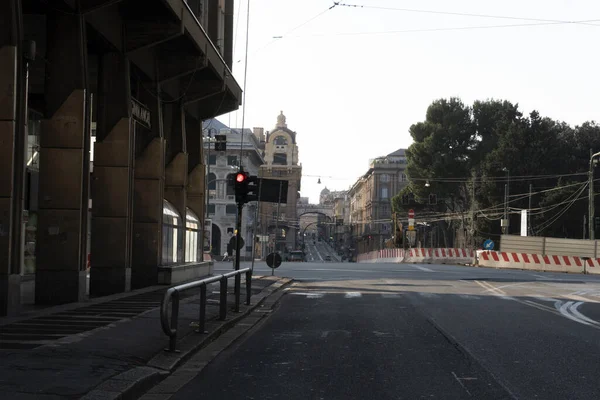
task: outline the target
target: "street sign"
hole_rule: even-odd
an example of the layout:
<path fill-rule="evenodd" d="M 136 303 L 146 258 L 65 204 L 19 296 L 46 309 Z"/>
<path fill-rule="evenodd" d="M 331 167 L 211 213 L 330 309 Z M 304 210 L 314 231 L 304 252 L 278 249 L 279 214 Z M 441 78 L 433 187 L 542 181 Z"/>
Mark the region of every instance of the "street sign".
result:
<path fill-rule="evenodd" d="M 487 239 L 486 241 L 485 239 L 483 246 L 485 250 L 493 250 L 494 248 L 494 243 L 491 239 Z"/>
<path fill-rule="evenodd" d="M 410 220 L 415 218 L 415 214 L 414 209 L 409 209 L 408 214 L 409 221 Z"/>
<path fill-rule="evenodd" d="M 236 248 L 235 243 L 236 245 L 236 236 L 232 236 L 229 243 L 234 250 Z M 245 243 L 243 238 L 240 238 L 240 243 L 237 249 L 240 250 L 242 249 Z"/>
<path fill-rule="evenodd" d="M 409 225 L 408 228 L 409 231 L 413 231 L 414 229 L 414 225 Z"/>
<path fill-rule="evenodd" d="M 271 268 L 274 269 L 278 268 L 281 265 L 282 261 L 280 254 L 276 253 L 271 253 L 267 256 L 266 261 L 267 265 Z"/>

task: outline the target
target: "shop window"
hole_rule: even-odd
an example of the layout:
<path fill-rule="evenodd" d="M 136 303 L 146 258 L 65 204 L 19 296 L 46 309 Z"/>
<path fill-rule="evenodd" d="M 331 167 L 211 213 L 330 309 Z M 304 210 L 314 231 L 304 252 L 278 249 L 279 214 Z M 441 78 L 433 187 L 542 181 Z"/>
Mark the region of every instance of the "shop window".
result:
<path fill-rule="evenodd" d="M 227 156 L 227 165 L 232 166 L 237 166 L 238 164 L 238 160 L 237 156 Z"/>
<path fill-rule="evenodd" d="M 215 155 L 210 155 L 209 158 L 209 165 L 216 165 L 217 161 L 217 156 Z"/>
<path fill-rule="evenodd" d="M 234 204 L 230 204 L 226 205 L 226 214 L 231 215 L 236 215 L 237 211 L 237 206 Z"/>
<path fill-rule="evenodd" d="M 185 262 L 195 262 L 200 261 L 198 249 L 199 245 L 199 234 L 200 224 L 198 216 L 191 210 L 187 207 L 186 214 L 186 231 L 185 258 Z"/>
<path fill-rule="evenodd" d="M 215 204 L 209 204 L 208 207 L 208 214 L 210 215 L 214 215 L 215 213 Z"/>
<path fill-rule="evenodd" d="M 181 217 L 173 205 L 167 201 L 163 199 L 163 225 L 162 264 L 165 265 L 177 263 L 183 258 L 183 225 Z"/>

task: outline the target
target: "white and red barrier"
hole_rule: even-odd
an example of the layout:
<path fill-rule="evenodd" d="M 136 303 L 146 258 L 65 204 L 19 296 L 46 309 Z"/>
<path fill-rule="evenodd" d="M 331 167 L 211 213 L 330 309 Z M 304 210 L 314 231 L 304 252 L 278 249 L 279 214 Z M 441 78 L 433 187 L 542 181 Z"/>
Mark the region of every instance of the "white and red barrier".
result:
<path fill-rule="evenodd" d="M 426 248 L 416 248 L 407 250 L 399 249 L 385 249 L 362 254 L 358 255 L 357 262 L 362 263 L 430 263 L 453 264 L 460 264 L 473 263 L 475 255 L 473 250 L 466 249 Z"/>
<path fill-rule="evenodd" d="M 419 248 L 407 250 L 403 262 L 408 263 L 431 263 L 454 264 L 465 264 L 473 262 L 475 254 L 473 250 L 456 248 Z"/>
<path fill-rule="evenodd" d="M 600 274 L 600 259 L 596 258 L 584 259 L 580 257 L 556 255 L 547 255 L 507 252 L 488 251 L 480 251 L 478 257 L 478 265 L 488 267 L 512 269 L 520 269 L 542 271 L 581 273 Z"/>

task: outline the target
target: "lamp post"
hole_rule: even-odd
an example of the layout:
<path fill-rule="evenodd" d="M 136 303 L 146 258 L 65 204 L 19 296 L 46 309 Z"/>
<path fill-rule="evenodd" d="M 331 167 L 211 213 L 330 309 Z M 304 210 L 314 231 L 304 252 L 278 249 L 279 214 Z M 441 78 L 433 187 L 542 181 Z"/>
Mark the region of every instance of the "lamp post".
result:
<path fill-rule="evenodd" d="M 502 170 L 507 173 L 507 182 L 505 185 L 505 192 L 504 211 L 503 224 L 502 229 L 504 234 L 509 234 L 509 194 L 510 176 L 510 172 L 508 168 L 504 167 Z"/>
<path fill-rule="evenodd" d="M 589 168 L 588 177 L 589 181 L 588 212 L 588 224 L 589 236 L 590 240 L 595 240 L 594 223 L 595 212 L 594 201 L 594 180 L 593 173 L 594 167 L 597 163 L 596 157 L 600 156 L 600 152 L 590 155 Z"/>

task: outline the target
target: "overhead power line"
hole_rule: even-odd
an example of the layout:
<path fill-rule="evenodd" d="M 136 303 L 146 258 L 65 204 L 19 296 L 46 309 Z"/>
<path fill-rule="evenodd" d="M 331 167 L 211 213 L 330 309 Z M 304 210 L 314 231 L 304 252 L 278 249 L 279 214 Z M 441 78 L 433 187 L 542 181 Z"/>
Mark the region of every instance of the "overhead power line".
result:
<path fill-rule="evenodd" d="M 341 3 L 337 3 L 335 4 L 341 7 L 346 7 L 390 11 L 394 11 L 412 13 L 432 14 L 441 15 L 467 17 L 480 18 L 497 19 L 521 21 L 526 21 L 540 23 L 571 24 L 579 24 L 599 27 L 599 25 L 591 23 L 593 22 L 597 22 L 597 20 L 590 20 L 574 21 L 564 20 L 548 19 L 534 18 L 499 15 L 483 14 L 459 12 L 443 11 L 416 9 L 390 7 L 367 5 L 360 5 Z"/>

